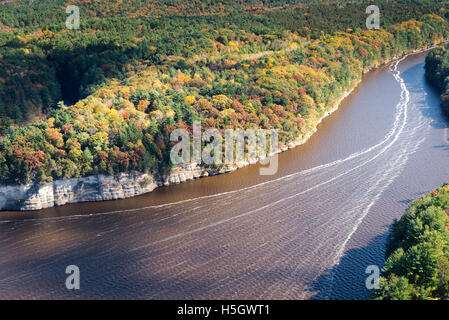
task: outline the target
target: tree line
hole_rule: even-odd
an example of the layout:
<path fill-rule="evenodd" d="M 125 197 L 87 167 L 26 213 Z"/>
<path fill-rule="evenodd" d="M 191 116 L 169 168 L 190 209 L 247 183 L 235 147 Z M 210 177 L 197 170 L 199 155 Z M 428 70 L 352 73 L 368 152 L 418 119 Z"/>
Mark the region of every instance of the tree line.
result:
<path fill-rule="evenodd" d="M 63 9 L 66 1 L 54 0 L 18 0 L 10 3 L 2 4 L 0 15 L 0 68 L 0 135 L 13 122 L 29 121 L 35 116 L 45 116 L 62 100 L 69 104 L 86 97 L 97 89 L 107 84 L 110 78 L 126 78 L 126 73 L 144 59 L 147 64 L 157 65 L 166 64 L 166 57 L 177 56 L 188 58 L 216 50 L 217 46 L 226 45 L 232 40 L 239 41 L 243 34 L 269 35 L 281 40 L 288 30 L 308 39 L 318 39 L 324 35 L 340 32 L 365 30 L 366 8 L 370 1 L 355 1 L 348 3 L 341 1 L 285 1 L 280 0 L 266 1 L 192 1 L 182 5 L 172 1 L 100 1 L 80 0 L 72 3 L 81 6 L 81 30 L 68 32 L 65 26 L 66 13 Z M 445 1 L 412 0 L 392 1 L 382 0 L 377 2 L 382 14 L 382 27 L 388 31 L 392 25 L 413 19 L 417 19 L 426 14 L 447 14 L 448 5 Z M 262 48 L 246 46 L 246 50 L 256 52 Z M 265 38 L 265 45 L 273 39 Z"/>
<path fill-rule="evenodd" d="M 399 221 L 395 221 L 387 241 L 386 260 L 380 280 L 380 288 L 373 292 L 373 299 L 396 300 L 417 300 L 438 299 L 449 300 L 449 219 L 447 213 L 449 209 L 449 186 L 446 185 L 425 195 L 420 199 L 413 202 Z"/>
<path fill-rule="evenodd" d="M 414 49 L 428 46 L 449 36 L 449 27 L 446 20 L 436 15 L 427 15 L 418 20 L 412 20 L 391 26 L 390 30 L 371 30 L 339 32 L 323 35 L 319 39 L 307 40 L 297 34 L 287 31 L 280 35 L 260 34 L 245 30 L 219 29 L 212 32 L 216 38 L 210 44 L 211 48 L 189 55 L 166 55 L 158 65 L 146 58 L 122 65 L 125 77 L 104 77 L 104 84 L 95 88 L 82 100 L 67 106 L 60 102 L 48 112 L 48 116 L 24 126 L 9 125 L 0 141 L 0 182 L 7 184 L 46 183 L 54 180 L 102 173 L 111 175 L 131 170 L 161 174 L 173 169 L 168 157 L 172 144 L 168 137 L 175 128 L 191 129 L 193 121 L 200 120 L 206 128 L 229 129 L 247 129 L 252 128 L 279 129 L 280 144 L 285 145 L 309 133 L 323 114 L 332 107 L 345 91 L 351 88 L 366 70 Z M 104 54 L 91 54 L 90 58 L 101 63 L 103 56 L 115 56 L 105 49 Z M 98 67 L 105 75 L 115 66 L 106 63 Z M 156 52 L 157 48 L 148 47 L 150 52 Z"/>

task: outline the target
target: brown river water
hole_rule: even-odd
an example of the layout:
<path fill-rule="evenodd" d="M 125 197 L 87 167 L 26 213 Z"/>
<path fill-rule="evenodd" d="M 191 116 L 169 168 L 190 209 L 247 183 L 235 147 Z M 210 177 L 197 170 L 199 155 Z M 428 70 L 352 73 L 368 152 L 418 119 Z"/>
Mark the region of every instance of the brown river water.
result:
<path fill-rule="evenodd" d="M 384 244 L 392 220 L 401 216 L 411 200 L 449 181 L 449 123 L 442 115 L 438 93 L 427 84 L 424 77 L 424 54 L 416 54 L 397 64 L 369 72 L 355 91 L 343 102 L 338 111 L 324 120 L 316 134 L 305 144 L 279 155 L 279 171 L 273 176 L 260 176 L 258 164 L 228 174 L 201 179 L 174 186 L 160 188 L 150 194 L 119 201 L 76 204 L 29 213 L 0 213 L 0 298 L 65 299 L 71 298 L 118 299 L 367 299 L 365 269 L 370 265 L 383 266 Z M 67 290 L 65 269 L 69 265 L 78 265 L 81 276 L 81 289 L 72 291 Z"/>

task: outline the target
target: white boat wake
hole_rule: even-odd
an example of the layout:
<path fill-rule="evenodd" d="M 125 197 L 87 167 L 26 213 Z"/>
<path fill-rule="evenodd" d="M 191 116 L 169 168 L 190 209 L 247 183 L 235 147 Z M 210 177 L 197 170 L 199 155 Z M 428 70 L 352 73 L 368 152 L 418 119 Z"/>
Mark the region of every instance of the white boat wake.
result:
<path fill-rule="evenodd" d="M 0 222 L 5 235 L 0 234 L 0 246 L 2 251 L 14 253 L 43 251 L 45 258 L 42 262 L 33 262 L 23 271 L 17 271 L 5 254 L 0 257 L 0 290 L 29 283 L 34 275 L 45 273 L 50 266 L 60 266 L 75 260 L 84 261 L 84 273 L 102 281 L 97 289 L 99 296 L 107 284 L 120 282 L 124 288 L 130 286 L 130 279 L 140 279 L 133 286 L 130 297 L 181 299 L 221 298 L 308 299 L 319 291 L 322 298 L 332 297 L 335 272 L 353 236 L 385 191 L 402 172 L 410 157 L 423 142 L 429 129 L 429 120 L 424 118 L 413 103 L 419 93 L 412 97 L 399 70 L 402 59 L 392 64 L 390 71 L 400 89 L 400 98 L 395 107 L 390 128 L 378 143 L 340 159 L 245 188 L 181 201 L 135 209 L 111 211 L 93 214 L 5 221 Z M 58 239 L 56 250 L 43 249 L 47 239 Z M 21 232 L 22 241 L 10 242 L 11 235 Z M 116 294 L 125 299 L 125 292 L 121 291 Z M 312 287 L 319 282 L 319 289 Z M 14 273 L 6 272 L 14 268 Z"/>

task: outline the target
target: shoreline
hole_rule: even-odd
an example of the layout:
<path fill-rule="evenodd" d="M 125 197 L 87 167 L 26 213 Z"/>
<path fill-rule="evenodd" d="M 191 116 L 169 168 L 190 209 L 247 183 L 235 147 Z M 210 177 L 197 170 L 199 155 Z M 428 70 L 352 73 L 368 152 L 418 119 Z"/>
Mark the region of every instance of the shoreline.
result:
<path fill-rule="evenodd" d="M 75 203 L 109 201 L 129 198 L 149 193 L 162 186 L 167 186 L 205 177 L 228 173 L 258 162 L 263 159 L 257 158 L 237 163 L 230 166 L 216 169 L 211 169 L 192 164 L 182 167 L 175 168 L 168 176 L 161 176 L 133 171 L 125 173 L 121 173 L 116 176 L 95 175 L 86 177 L 56 180 L 43 186 L 33 182 L 27 185 L 10 185 L 0 186 L 0 211 L 35 211 L 52 207 Z M 351 88 L 345 91 L 337 100 L 332 108 L 324 112 L 322 116 L 311 124 L 311 129 L 301 137 L 280 148 L 270 155 L 278 154 L 306 143 L 317 131 L 323 120 L 338 110 L 341 104 L 358 86 L 362 81 L 363 75 L 371 71 L 395 62 L 408 56 L 428 51 L 445 42 L 422 49 L 418 49 L 402 55 L 394 57 L 388 61 L 384 62 L 363 70 L 360 79 L 354 80 Z"/>

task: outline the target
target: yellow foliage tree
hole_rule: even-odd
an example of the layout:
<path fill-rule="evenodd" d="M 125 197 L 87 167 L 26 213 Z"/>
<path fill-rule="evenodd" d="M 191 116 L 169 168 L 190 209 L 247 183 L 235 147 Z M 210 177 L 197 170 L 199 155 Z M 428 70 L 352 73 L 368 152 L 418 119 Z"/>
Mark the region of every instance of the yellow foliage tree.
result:
<path fill-rule="evenodd" d="M 137 109 L 140 111 L 146 111 L 150 103 L 149 101 L 145 100 L 140 100 L 138 104 Z"/>
<path fill-rule="evenodd" d="M 193 96 L 187 96 L 184 98 L 184 102 L 191 105 L 192 104 L 196 101 L 195 97 Z"/>

